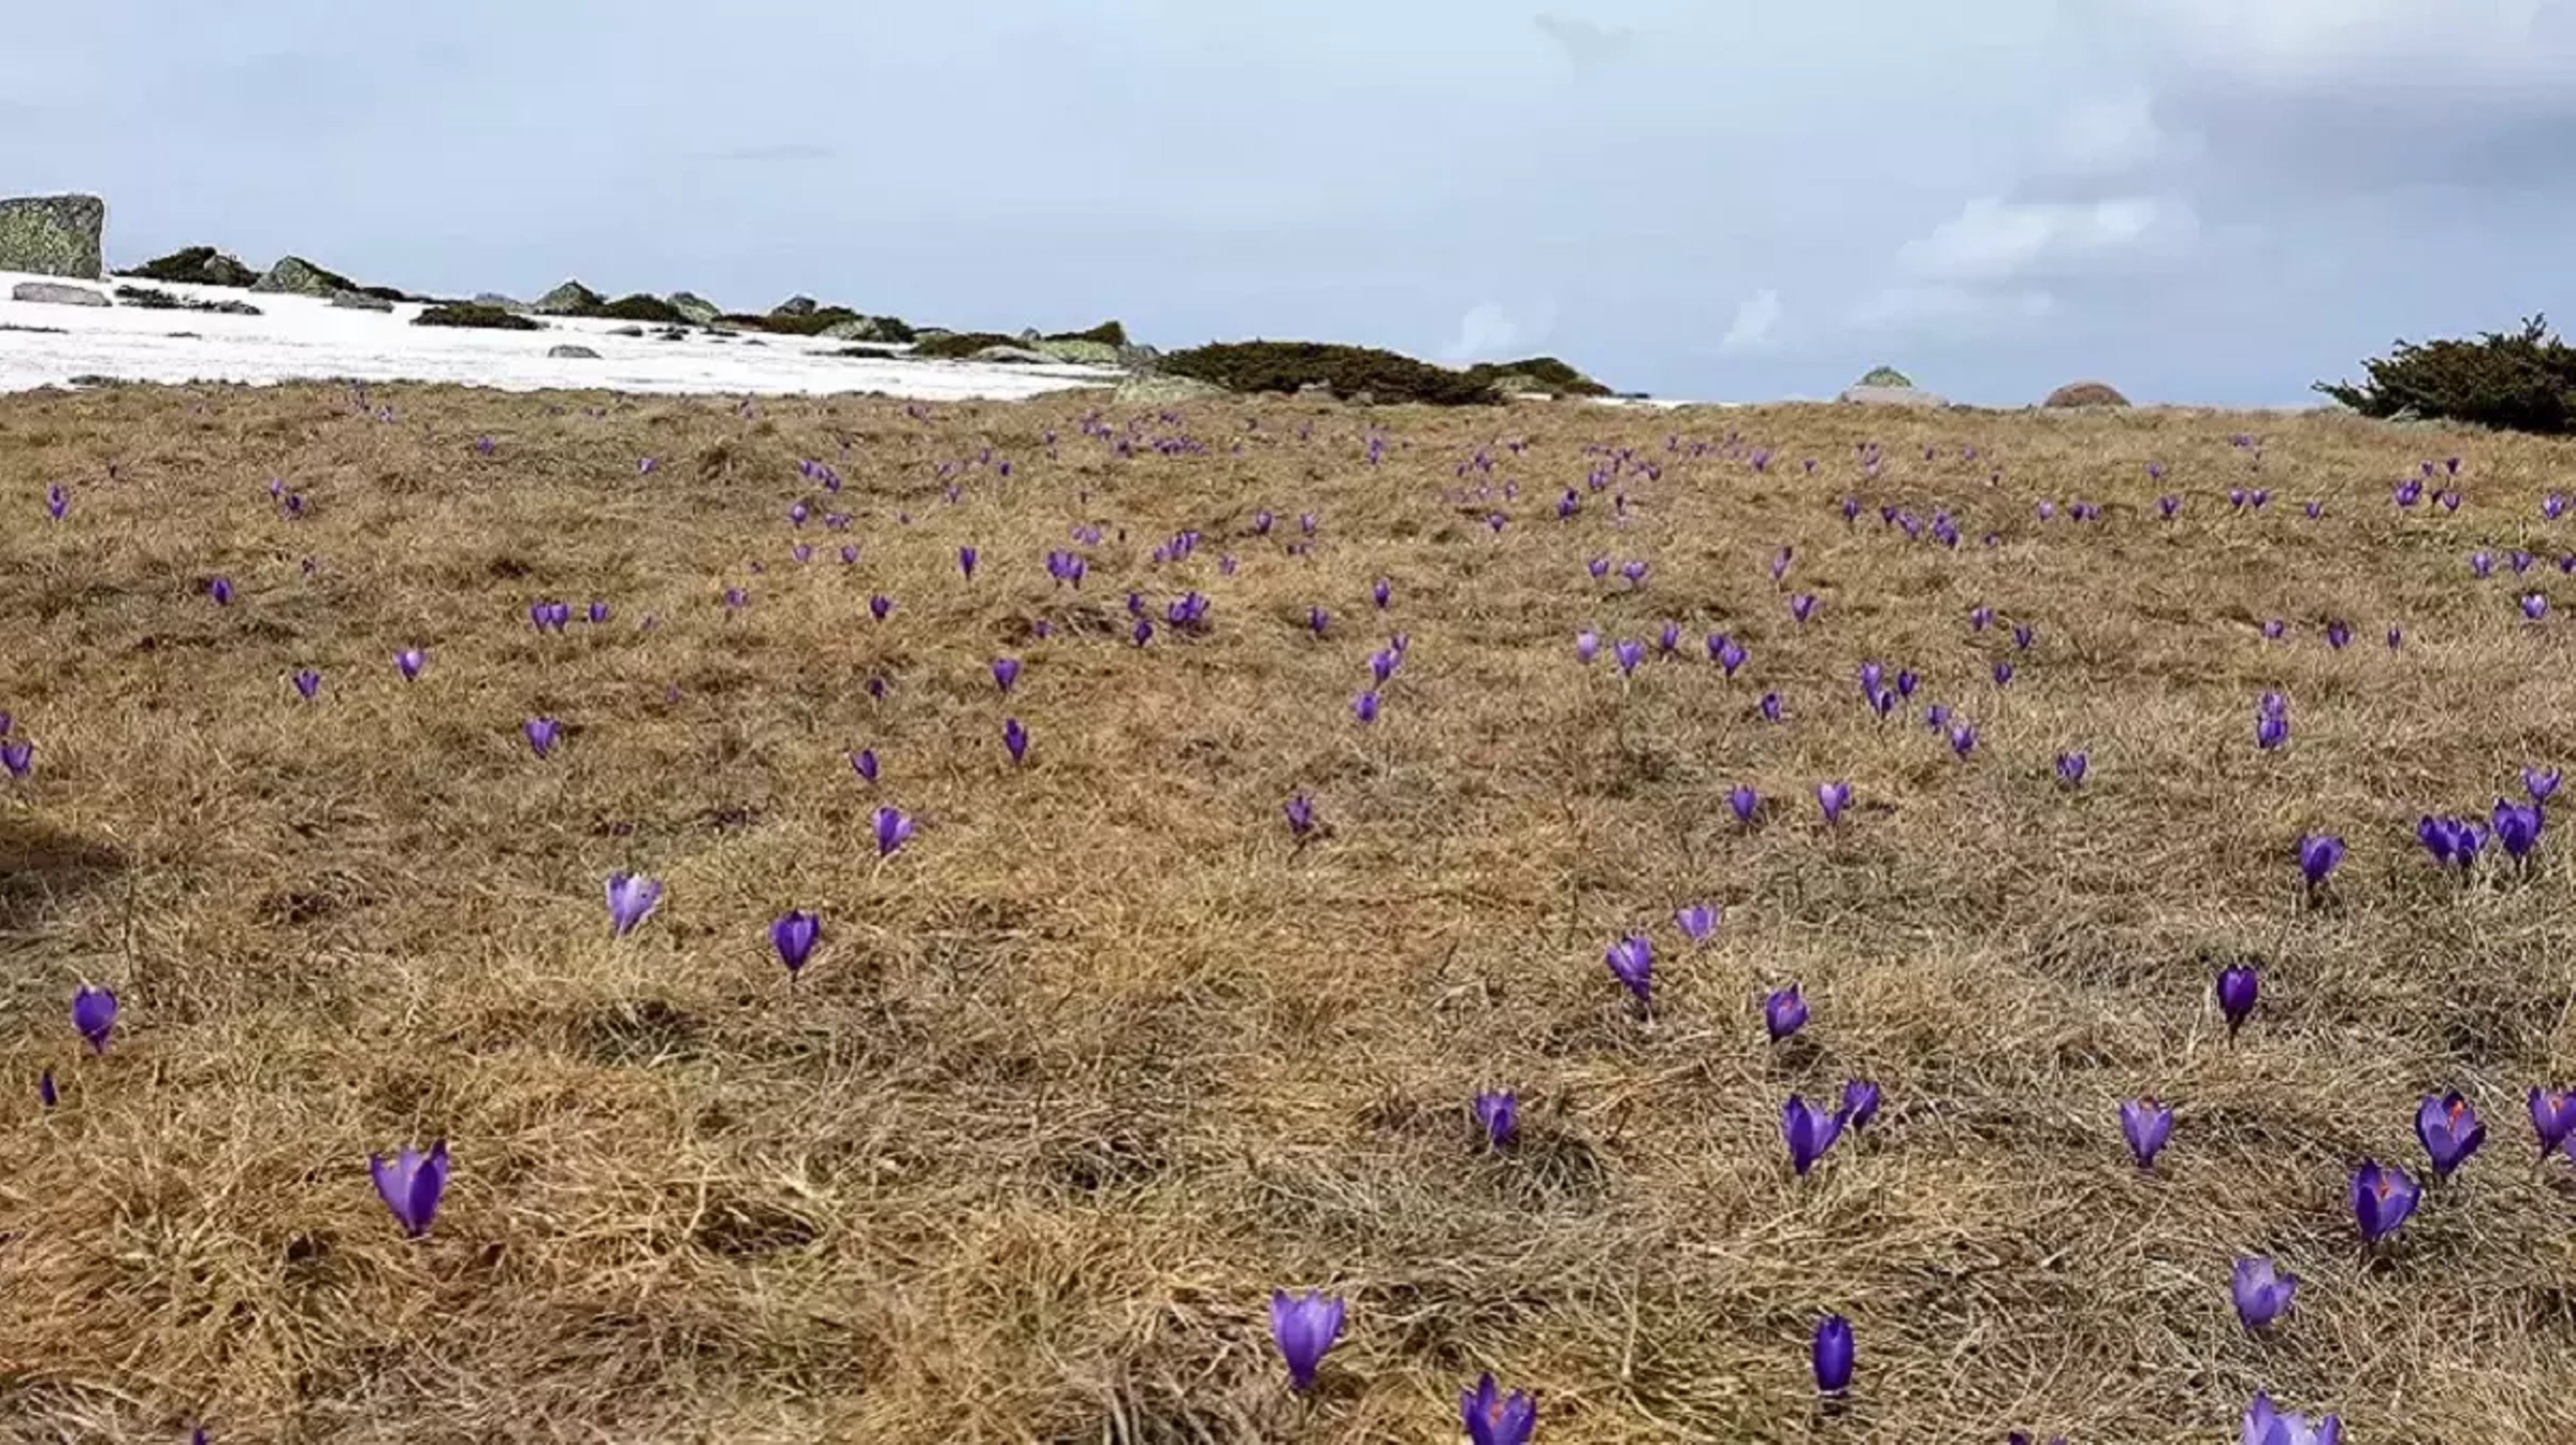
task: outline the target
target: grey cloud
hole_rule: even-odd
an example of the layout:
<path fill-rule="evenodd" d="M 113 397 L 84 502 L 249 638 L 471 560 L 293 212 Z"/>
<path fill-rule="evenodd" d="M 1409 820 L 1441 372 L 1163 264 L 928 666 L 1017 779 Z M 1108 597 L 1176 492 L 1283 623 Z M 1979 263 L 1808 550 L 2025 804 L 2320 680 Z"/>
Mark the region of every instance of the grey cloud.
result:
<path fill-rule="evenodd" d="M 1580 19 L 1570 19 L 1544 13 L 1534 17 L 1535 26 L 1559 47 L 1581 69 L 1614 62 L 1631 52 L 1640 36 L 1636 30 L 1604 26 Z"/>

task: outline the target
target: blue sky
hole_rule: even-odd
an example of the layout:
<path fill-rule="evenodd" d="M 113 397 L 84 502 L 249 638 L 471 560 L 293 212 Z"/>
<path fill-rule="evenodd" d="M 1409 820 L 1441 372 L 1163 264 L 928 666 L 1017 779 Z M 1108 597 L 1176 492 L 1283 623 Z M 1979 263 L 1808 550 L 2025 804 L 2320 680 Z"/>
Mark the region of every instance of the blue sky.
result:
<path fill-rule="evenodd" d="M 689 289 L 752 310 L 800 292 L 933 325 L 1077 327 L 1114 314 L 1157 345 L 1262 336 L 1360 341 L 1447 359 L 1555 352 L 1622 387 L 1713 400 L 1827 395 L 1882 359 L 1962 401 L 2019 405 L 2072 378 L 2107 379 L 2140 400 L 2291 405 L 2396 339 L 2509 327 L 2530 311 L 2576 312 L 2576 0 L 1849 0 L 1826 6 L 1712 0 L 960 0 L 858 4 L 803 0 L 449 0 L 433 8 L 276 0 L 95 0 L 14 17 L 0 55 L 0 191 L 93 190 L 109 197 L 112 263 L 211 242 L 259 266 L 290 250 L 363 279 L 430 292 L 539 291 L 570 275 L 606 291 Z"/>

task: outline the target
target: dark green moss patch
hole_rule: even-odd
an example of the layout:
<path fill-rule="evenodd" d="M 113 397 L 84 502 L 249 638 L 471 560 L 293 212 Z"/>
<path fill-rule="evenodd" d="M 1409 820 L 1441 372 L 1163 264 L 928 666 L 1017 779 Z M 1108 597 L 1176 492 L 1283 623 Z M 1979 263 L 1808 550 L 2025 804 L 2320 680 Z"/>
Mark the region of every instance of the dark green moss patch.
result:
<path fill-rule="evenodd" d="M 1166 354 L 1159 364 L 1163 372 L 1213 384 L 1237 393 L 1293 393 L 1307 385 L 1323 385 L 1343 399 L 1366 393 L 1372 401 L 1385 404 L 1490 405 L 1503 400 L 1489 383 L 1463 373 L 1379 349 L 1325 343 L 1252 341 L 1214 344 Z"/>
<path fill-rule="evenodd" d="M 525 331 L 543 330 L 541 323 L 498 307 L 468 303 L 449 303 L 430 307 L 414 320 L 414 325 Z"/>

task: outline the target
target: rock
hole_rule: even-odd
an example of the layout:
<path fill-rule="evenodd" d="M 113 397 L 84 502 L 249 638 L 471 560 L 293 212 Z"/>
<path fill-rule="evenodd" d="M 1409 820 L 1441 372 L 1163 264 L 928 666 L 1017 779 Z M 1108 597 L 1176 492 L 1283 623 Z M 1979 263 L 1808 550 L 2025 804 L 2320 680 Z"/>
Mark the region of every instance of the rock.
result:
<path fill-rule="evenodd" d="M 1030 349 L 1036 349 L 1042 338 L 1040 333 L 1034 327 L 1025 329 L 1017 335 L 1018 342 L 1024 347 Z"/>
<path fill-rule="evenodd" d="M 994 345 L 982 348 L 972 354 L 970 359 L 977 362 L 1003 364 L 1053 364 L 1056 359 L 1044 353 L 1017 346 Z"/>
<path fill-rule="evenodd" d="M 542 314 L 553 315 L 571 315 L 594 309 L 604 303 L 604 298 L 575 280 L 569 280 L 541 296 L 530 309 Z"/>
<path fill-rule="evenodd" d="M 2040 404 L 2046 408 L 2127 407 L 2132 404 L 2120 392 L 2106 384 L 2092 381 L 2081 381 L 2062 386 L 2051 392 Z"/>
<path fill-rule="evenodd" d="M 862 316 L 835 323 L 823 329 L 818 335 L 823 339 L 845 341 L 866 341 L 897 344 L 899 339 L 889 332 L 880 318 Z"/>
<path fill-rule="evenodd" d="M 353 291 L 358 288 L 347 279 L 298 257 L 283 257 L 254 282 L 251 289 L 257 293 L 298 295 L 326 298 L 336 291 Z"/>
<path fill-rule="evenodd" d="M 102 307 L 112 305 L 106 293 L 89 288 L 59 283 L 36 282 L 21 282 L 12 287 L 11 298 L 14 302 Z"/>
<path fill-rule="evenodd" d="M 361 310 L 389 313 L 394 309 L 394 303 L 389 300 L 357 291 L 339 290 L 330 294 L 330 305 L 335 308 Z"/>
<path fill-rule="evenodd" d="M 685 340 L 688 333 L 683 329 L 676 327 L 664 329 L 656 333 L 657 339 L 665 341 L 678 341 Z"/>
<path fill-rule="evenodd" d="M 1899 388 L 1910 388 L 1915 385 L 1905 374 L 1889 366 L 1881 365 L 1874 368 L 1854 383 L 1854 387 Z"/>
<path fill-rule="evenodd" d="M 1907 386 L 1856 385 L 1841 392 L 1837 400 L 1842 403 L 1869 405 L 1891 405 L 1930 408 L 1946 407 L 1950 404 L 1940 395 Z"/>
<path fill-rule="evenodd" d="M 211 305 L 208 309 L 215 313 L 248 316 L 259 316 L 264 314 L 259 307 L 246 302 L 234 300 L 225 300 Z"/>
<path fill-rule="evenodd" d="M 1145 372 L 1155 370 L 1163 355 L 1160 350 L 1149 345 L 1133 344 L 1117 347 L 1116 364 L 1134 371 Z"/>
<path fill-rule="evenodd" d="M 68 194 L 0 200 L 0 270 L 95 280 L 103 277 L 102 239 L 106 215 L 105 202 L 94 195 Z"/>
<path fill-rule="evenodd" d="M 666 299 L 670 305 L 692 324 L 705 325 L 715 322 L 722 313 L 718 307 L 693 293 L 682 291 L 670 294 Z"/>
<path fill-rule="evenodd" d="M 1309 381 L 1299 385 L 1294 395 L 1297 399 L 1328 402 L 1337 399 L 1329 383 L 1318 381 Z"/>
<path fill-rule="evenodd" d="M 799 317 L 812 315 L 820 305 L 814 298 L 800 294 L 792 297 L 773 308 L 771 315 L 787 317 Z"/>
<path fill-rule="evenodd" d="M 627 325 L 615 328 L 608 334 L 621 337 L 640 338 L 645 334 L 641 326 Z"/>
<path fill-rule="evenodd" d="M 476 294 L 472 299 L 472 304 L 515 313 L 529 310 L 527 304 L 500 293 L 485 292 Z"/>
<path fill-rule="evenodd" d="M 577 359 L 594 360 L 599 359 L 599 353 L 585 346 L 570 344 L 558 344 L 549 349 L 547 356 L 554 359 Z"/>
<path fill-rule="evenodd" d="M 1031 349 L 1062 362 L 1086 365 L 1115 366 L 1120 364 L 1119 348 L 1105 342 L 1074 339 L 1040 339 Z"/>
<path fill-rule="evenodd" d="M 191 246 L 156 259 L 123 274 L 136 278 L 172 283 L 248 288 L 257 281 L 259 273 L 246 266 L 237 259 L 210 246 Z"/>
<path fill-rule="evenodd" d="M 1226 397 L 1231 394 L 1222 387 L 1192 378 L 1164 375 L 1138 375 L 1121 382 L 1116 388 L 1115 399 L 1122 403 L 1161 405 Z"/>

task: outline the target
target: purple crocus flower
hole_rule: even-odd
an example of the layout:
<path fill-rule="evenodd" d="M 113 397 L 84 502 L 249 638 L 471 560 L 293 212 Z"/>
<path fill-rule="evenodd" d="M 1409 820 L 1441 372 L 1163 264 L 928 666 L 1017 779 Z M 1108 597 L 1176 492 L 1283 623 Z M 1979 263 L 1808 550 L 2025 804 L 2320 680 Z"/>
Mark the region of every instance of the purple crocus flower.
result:
<path fill-rule="evenodd" d="M 4 769 L 14 779 L 25 779 L 32 770 L 32 757 L 33 745 L 31 741 L 21 740 L 0 744 L 0 769 Z"/>
<path fill-rule="evenodd" d="M 2539 621 L 2545 616 L 2548 606 L 2547 599 L 2540 593 L 2531 593 L 2522 598 L 2520 605 L 2523 614 L 2529 621 Z"/>
<path fill-rule="evenodd" d="M 1994 613 L 1990 606 L 1980 605 L 1970 609 L 1969 620 L 1972 631 L 1982 632 L 1990 626 Z"/>
<path fill-rule="evenodd" d="M 1023 666 L 1016 658 L 1004 657 L 995 659 L 991 665 L 991 672 L 999 690 L 1006 695 L 1010 692 Z"/>
<path fill-rule="evenodd" d="M 1006 719 L 1003 730 L 1003 739 L 1006 749 L 1015 765 L 1023 764 L 1029 744 L 1029 733 L 1016 717 Z"/>
<path fill-rule="evenodd" d="M 2270 1260 L 2258 1257 L 2240 1257 L 2235 1262 L 2231 1276 L 2231 1295 L 2240 1320 L 2248 1330 L 2260 1330 L 2269 1325 L 2289 1309 L 2294 1299 L 2298 1284 L 2296 1277 L 2278 1272 Z"/>
<path fill-rule="evenodd" d="M 1611 567 L 1611 560 L 1605 556 L 1597 556 L 1587 561 L 1587 570 L 1592 578 L 1597 581 L 1606 579 Z"/>
<path fill-rule="evenodd" d="M 2528 1110 L 2539 1146 L 2539 1153 L 2544 1158 L 2576 1136 L 2576 1091 L 2533 1089 L 2528 1094 Z"/>
<path fill-rule="evenodd" d="M 1515 1094 L 1508 1090 L 1479 1092 L 1474 1098 L 1473 1112 L 1490 1146 L 1498 1150 L 1508 1147 L 1516 1139 L 1518 1126 L 1518 1102 Z"/>
<path fill-rule="evenodd" d="M 874 619 L 881 622 L 887 619 L 894 606 L 893 599 L 882 594 L 871 596 L 869 603 L 869 609 Z"/>
<path fill-rule="evenodd" d="M 1318 605 L 1310 608 L 1307 620 L 1310 633 L 1321 638 L 1326 632 L 1329 624 L 1329 614 L 1325 608 Z"/>
<path fill-rule="evenodd" d="M 873 818 L 874 833 L 880 857 L 890 856 L 910 839 L 914 831 L 914 822 L 899 810 L 889 806 L 877 808 Z"/>
<path fill-rule="evenodd" d="M 957 559 L 959 568 L 964 578 L 971 583 L 978 561 L 978 552 L 974 546 L 965 546 L 958 550 Z"/>
<path fill-rule="evenodd" d="M 423 649 L 404 649 L 394 655 L 399 672 L 406 682 L 416 680 L 425 666 L 426 654 Z"/>
<path fill-rule="evenodd" d="M 66 490 L 59 484 L 49 485 L 46 494 L 46 509 L 51 519 L 57 522 L 63 521 L 67 511 L 69 498 Z"/>
<path fill-rule="evenodd" d="M 1916 674 L 1909 670 L 1900 670 L 1895 680 L 1895 691 L 1900 698 L 1910 699 L 1914 694 L 1919 684 L 1919 679 Z"/>
<path fill-rule="evenodd" d="M 1719 922 L 1719 912 L 1707 904 L 1693 904 L 1677 910 L 1674 916 L 1676 925 L 1685 936 L 1695 943 L 1704 942 L 1711 936 Z"/>
<path fill-rule="evenodd" d="M 106 1051 L 118 1013 L 118 1002 L 113 991 L 84 985 L 77 990 L 73 1002 L 71 1015 L 75 1028 L 95 1055 Z"/>
<path fill-rule="evenodd" d="M 2284 635 L 2286 624 L 2280 619 L 2270 619 L 2260 626 L 2261 635 L 2267 640 L 2277 641 Z"/>
<path fill-rule="evenodd" d="M 1668 621 L 1663 625 L 1658 638 L 1658 649 L 1661 654 L 1671 656 L 1679 651 L 1681 637 L 1681 631 L 1678 623 Z"/>
<path fill-rule="evenodd" d="M 217 576 L 210 579 L 206 588 L 207 593 L 218 606 L 228 605 L 233 595 L 233 584 L 226 578 Z"/>
<path fill-rule="evenodd" d="M 614 937 L 626 937 L 656 909 L 662 893 L 662 883 L 643 875 L 612 871 L 606 882 L 606 900 Z"/>
<path fill-rule="evenodd" d="M 1797 1033 L 1808 1021 L 1809 1009 L 1797 984 L 1767 994 L 1764 1004 L 1764 1019 L 1770 1041 L 1776 1043 Z"/>
<path fill-rule="evenodd" d="M 2534 803 L 2515 803 L 2498 798 L 2491 815 L 2494 837 L 2507 856 L 2518 862 L 2526 858 L 2537 845 L 2545 819 L 2541 807 Z"/>
<path fill-rule="evenodd" d="M 1155 633 L 1153 625 L 1149 619 L 1139 616 L 1135 621 L 1130 635 L 1132 644 L 1139 648 L 1146 647 Z"/>
<path fill-rule="evenodd" d="M 850 756 L 850 762 L 855 772 L 865 781 L 873 785 L 878 779 L 880 768 L 879 759 L 872 749 L 863 749 Z"/>
<path fill-rule="evenodd" d="M 1830 1396 L 1842 1395 L 1848 1388 L 1854 1371 L 1855 1349 L 1851 1324 L 1841 1315 L 1829 1315 L 1820 1322 L 1815 1333 L 1812 1351 L 1814 1373 L 1820 1392 Z"/>
<path fill-rule="evenodd" d="M 1391 584 L 1388 579 L 1380 578 L 1372 586 L 1372 598 L 1375 606 L 1382 610 L 1388 607 L 1391 599 Z"/>
<path fill-rule="evenodd" d="M 1792 1094 L 1784 1108 L 1783 1131 L 1795 1173 L 1805 1176 L 1834 1144 L 1844 1128 L 1844 1118 L 1840 1113 L 1818 1109 L 1808 1104 L 1801 1096 Z"/>
<path fill-rule="evenodd" d="M 2313 1421 L 2304 1416 L 2277 1411 L 2268 1395 L 2258 1394 L 2250 1405 L 2243 1422 L 2242 1445 L 2339 1445 L 2340 1424 L 2338 1416 L 2328 1415 Z"/>
<path fill-rule="evenodd" d="M 1613 644 L 1614 659 L 1623 676 L 1631 674 L 1644 658 L 1644 644 L 1623 639 Z"/>
<path fill-rule="evenodd" d="M 1777 692 L 1766 692 L 1758 704 L 1758 710 L 1766 722 L 1779 723 L 1783 716 L 1783 702 Z"/>
<path fill-rule="evenodd" d="M 59 1092 L 51 1068 L 40 1070 L 39 1089 L 39 1096 L 42 1107 L 49 1110 L 56 1107 L 59 1101 Z"/>
<path fill-rule="evenodd" d="M 1614 943 L 1606 950 L 1605 961 L 1617 980 L 1629 989 L 1640 1004 L 1650 1003 L 1653 955 L 1651 942 L 1643 936 L 1629 936 Z"/>
<path fill-rule="evenodd" d="M 1880 1110 L 1881 1092 L 1876 1083 L 1852 1079 L 1845 1084 L 1839 1115 L 1847 1129 L 1858 1130 L 1866 1128 Z"/>
<path fill-rule="evenodd" d="M 1353 701 L 1352 710 L 1355 717 L 1362 725 L 1371 724 L 1378 718 L 1381 706 L 1380 696 L 1375 690 L 1361 692 Z"/>
<path fill-rule="evenodd" d="M 1832 781 L 1818 784 L 1816 790 L 1817 801 L 1828 824 L 1838 823 L 1843 812 L 1849 807 L 1852 800 L 1852 785 L 1847 781 Z"/>
<path fill-rule="evenodd" d="M 295 689 L 301 697 L 308 701 L 314 700 L 318 695 L 322 679 L 318 671 L 306 667 L 294 673 L 291 680 Z"/>
<path fill-rule="evenodd" d="M 2075 787 L 2081 784 L 2088 770 L 2089 758 L 2085 752 L 2076 751 L 2058 754 L 2056 761 L 2056 772 L 2061 782 L 2068 787 Z"/>
<path fill-rule="evenodd" d="M 1461 1415 L 1471 1445 L 1529 1445 L 1536 1423 L 1536 1403 L 1527 1392 L 1515 1391 L 1504 1397 L 1491 1373 L 1482 1375 L 1477 1386 L 1461 1396 Z"/>
<path fill-rule="evenodd" d="M 1313 800 L 1307 794 L 1299 793 L 1291 796 L 1286 802 L 1283 809 L 1288 827 L 1294 839 L 1301 843 L 1309 836 L 1316 826 L 1315 810 Z"/>
<path fill-rule="evenodd" d="M 405 1146 L 391 1162 L 380 1154 L 370 1156 L 371 1174 L 379 1196 L 397 1220 L 407 1238 L 418 1239 L 427 1234 L 437 1212 L 451 1166 L 446 1141 L 439 1140 L 424 1154 Z"/>
<path fill-rule="evenodd" d="M 1729 793 L 1729 805 L 1739 822 L 1749 825 L 1753 822 L 1760 804 L 1759 796 L 1753 788 L 1739 784 Z"/>
<path fill-rule="evenodd" d="M 1580 660 L 1588 665 L 1597 658 L 1600 646 L 1600 639 L 1596 633 L 1586 630 L 1577 634 L 1575 641 L 1575 649 Z"/>
<path fill-rule="evenodd" d="M 2473 577 L 2484 579 L 2492 574 L 2494 561 L 2493 556 L 2487 552 L 2482 550 L 2469 555 L 2468 564 Z"/>
<path fill-rule="evenodd" d="M 1999 687 L 2008 685 L 2015 675 L 2014 665 L 2008 660 L 1998 660 L 1993 664 L 1992 673 L 1995 684 Z"/>
<path fill-rule="evenodd" d="M 1643 560 L 1630 560 L 1620 567 L 1621 575 L 1635 587 L 1641 587 L 1650 569 L 1648 563 Z"/>
<path fill-rule="evenodd" d="M 1716 658 L 1727 677 L 1731 678 L 1748 661 L 1748 654 L 1745 648 L 1731 638 L 1720 638 L 1716 654 Z"/>
<path fill-rule="evenodd" d="M 1784 544 L 1772 560 L 1769 568 L 1771 580 L 1776 584 L 1782 581 L 1790 568 L 1793 556 L 1793 548 Z"/>
<path fill-rule="evenodd" d="M 2123 1133 L 2137 1163 L 2142 1170 L 2151 1170 L 2157 1157 L 2167 1144 L 2174 1122 L 2174 1111 L 2151 1098 L 2122 1102 L 2119 1111 Z"/>
<path fill-rule="evenodd" d="M 2419 1199 L 2419 1185 L 2400 1167 L 2383 1165 L 2367 1159 L 2354 1173 L 2351 1190 L 2351 1202 L 2356 1221 L 2367 1243 L 2377 1244 L 2396 1233 L 2412 1213 Z"/>
<path fill-rule="evenodd" d="M 1312 1388 L 1322 1359 L 1334 1345 L 1344 1324 L 1345 1301 L 1340 1297 L 1327 1298 L 1315 1290 L 1296 1297 L 1280 1289 L 1272 1295 L 1270 1309 L 1274 1341 L 1289 1369 L 1292 1389 L 1302 1392 Z"/>
<path fill-rule="evenodd" d="M 1955 754 L 1962 759 L 1967 758 L 1973 751 L 1977 742 L 1977 733 L 1972 725 L 1963 722 L 1954 725 L 1949 732 L 1950 745 Z"/>
<path fill-rule="evenodd" d="M 2223 969 L 2217 978 L 2216 989 L 2217 1000 L 2228 1025 L 2231 1036 L 2238 1031 L 2254 1009 L 2259 995 L 2259 975 L 2252 965 L 2237 964 Z"/>
<path fill-rule="evenodd" d="M 2546 804 L 2558 789 L 2561 781 L 2560 771 L 2556 769 L 2542 770 L 2525 767 L 2521 775 L 2528 795 L 2535 804 Z"/>
<path fill-rule="evenodd" d="M 537 757 L 544 758 L 549 755 L 558 738 L 560 724 L 551 718 L 530 718 L 523 726 L 523 732 L 532 750 Z"/>
<path fill-rule="evenodd" d="M 2035 624 L 2015 624 L 2012 629 L 2012 635 L 2017 650 L 2028 651 L 2035 641 Z"/>
<path fill-rule="evenodd" d="M 2256 740 L 2259 748 L 2266 751 L 2277 750 L 2286 740 L 2289 733 L 2289 722 L 2285 715 L 2266 712 L 2258 715 L 2256 729 Z"/>
<path fill-rule="evenodd" d="M 2422 1100 L 2415 1121 L 2416 1133 L 2426 1150 L 2437 1179 L 2447 1179 L 2484 1142 L 2486 1129 L 2462 1094 L 2455 1091 L 2439 1097 L 2428 1095 Z"/>
<path fill-rule="evenodd" d="M 1818 605 L 1816 595 L 1803 593 L 1791 598 L 1789 606 L 1794 620 L 1802 624 L 1809 620 Z"/>
<path fill-rule="evenodd" d="M 587 621 L 594 625 L 605 624 L 611 617 L 610 605 L 602 601 L 593 601 L 587 605 L 586 613 Z"/>
<path fill-rule="evenodd" d="M 2534 563 L 2534 554 L 2519 548 L 2509 550 L 2507 557 L 2508 565 L 2517 576 L 2526 574 Z"/>
<path fill-rule="evenodd" d="M 2346 855 L 2346 845 L 2339 836 L 2310 834 L 2301 836 L 2297 845 L 2298 862 L 2308 886 L 2312 889 L 2320 887 Z"/>
<path fill-rule="evenodd" d="M 769 931 L 770 942 L 794 981 L 808 961 L 820 938 L 819 918 L 813 912 L 791 911 L 773 922 Z"/>
<path fill-rule="evenodd" d="M 2349 644 L 2351 637 L 2351 630 L 2348 624 L 2340 620 L 2335 620 L 2328 623 L 2325 630 L 2325 639 L 2333 650 L 2341 650 Z"/>

